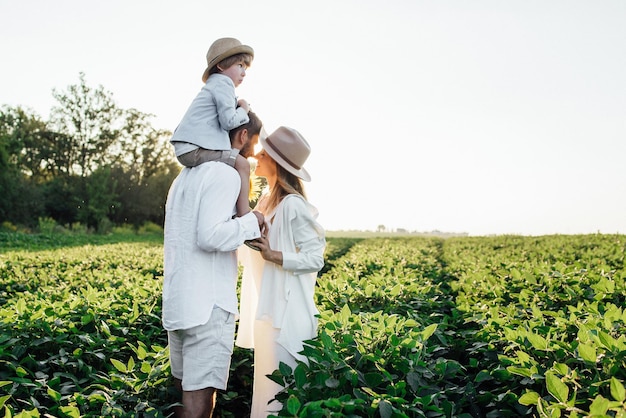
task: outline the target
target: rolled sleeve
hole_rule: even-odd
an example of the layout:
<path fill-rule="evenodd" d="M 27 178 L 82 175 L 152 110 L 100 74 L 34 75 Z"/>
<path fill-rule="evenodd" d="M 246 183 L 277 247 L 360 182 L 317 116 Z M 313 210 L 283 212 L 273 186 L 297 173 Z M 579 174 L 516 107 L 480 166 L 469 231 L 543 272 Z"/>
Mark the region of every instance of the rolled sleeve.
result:
<path fill-rule="evenodd" d="M 220 163 L 210 162 L 204 164 L 215 164 L 214 170 L 224 171 L 220 177 L 221 181 L 216 183 L 212 189 L 211 195 L 202 196 L 199 208 L 197 230 L 197 246 L 205 251 L 233 251 L 242 245 L 244 241 L 260 237 L 260 230 L 256 216 L 251 212 L 241 217 L 232 218 L 234 211 L 234 204 L 239 193 L 241 183 L 238 174 L 232 168 Z M 224 204 L 225 201 L 233 202 L 233 206 Z"/>

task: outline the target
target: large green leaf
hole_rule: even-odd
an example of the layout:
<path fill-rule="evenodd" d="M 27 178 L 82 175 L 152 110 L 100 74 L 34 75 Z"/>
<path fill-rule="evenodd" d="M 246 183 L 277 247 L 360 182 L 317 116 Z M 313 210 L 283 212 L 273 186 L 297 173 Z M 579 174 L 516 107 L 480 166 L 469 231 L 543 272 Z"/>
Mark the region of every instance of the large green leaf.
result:
<path fill-rule="evenodd" d="M 545 373 L 546 383 L 548 392 L 557 399 L 560 403 L 565 404 L 567 403 L 569 394 L 569 389 L 567 385 L 560 380 L 557 376 L 550 372 Z"/>
<path fill-rule="evenodd" d="M 613 399 L 619 402 L 623 403 L 626 399 L 626 391 L 623 385 L 619 380 L 614 377 L 611 377 L 610 384 L 610 392 Z"/>
<path fill-rule="evenodd" d="M 530 391 L 525 393 L 519 398 L 519 402 L 520 404 L 529 406 L 530 405 L 537 405 L 538 402 L 540 397 L 538 393 L 533 391 Z"/>

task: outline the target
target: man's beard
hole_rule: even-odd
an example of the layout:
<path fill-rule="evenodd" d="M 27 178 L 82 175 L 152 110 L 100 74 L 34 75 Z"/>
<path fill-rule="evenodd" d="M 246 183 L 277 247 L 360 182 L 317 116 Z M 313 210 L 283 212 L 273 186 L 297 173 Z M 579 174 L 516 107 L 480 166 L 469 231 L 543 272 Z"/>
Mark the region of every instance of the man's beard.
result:
<path fill-rule="evenodd" d="M 253 148 L 253 147 L 250 142 L 247 142 L 241 149 L 239 153 L 239 154 L 245 158 L 252 156 L 251 150 L 252 152 Z"/>

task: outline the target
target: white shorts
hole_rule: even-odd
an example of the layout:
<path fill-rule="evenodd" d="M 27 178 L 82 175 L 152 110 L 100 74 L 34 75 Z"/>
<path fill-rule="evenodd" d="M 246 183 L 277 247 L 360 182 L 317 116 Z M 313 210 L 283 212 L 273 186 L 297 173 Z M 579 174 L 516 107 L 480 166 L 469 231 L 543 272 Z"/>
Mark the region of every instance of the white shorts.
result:
<path fill-rule="evenodd" d="M 226 390 L 234 342 L 235 326 L 235 315 L 215 306 L 208 323 L 185 330 L 168 331 L 171 370 L 172 376 L 182 381 L 182 387 L 184 391 L 193 391 L 208 388 Z"/>

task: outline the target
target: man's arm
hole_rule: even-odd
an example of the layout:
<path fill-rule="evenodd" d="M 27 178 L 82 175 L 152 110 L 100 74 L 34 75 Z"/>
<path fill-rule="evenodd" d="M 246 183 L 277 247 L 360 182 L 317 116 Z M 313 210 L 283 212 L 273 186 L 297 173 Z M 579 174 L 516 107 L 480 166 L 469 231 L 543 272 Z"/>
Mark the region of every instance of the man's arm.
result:
<path fill-rule="evenodd" d="M 242 245 L 244 241 L 260 237 L 259 221 L 253 211 L 241 217 L 233 218 L 235 203 L 238 196 L 241 183 L 239 176 L 233 168 L 221 163 L 205 163 L 213 166 L 200 169 L 211 171 L 204 180 L 206 182 L 200 200 L 198 217 L 197 242 L 199 247 L 206 251 L 233 251 Z"/>

